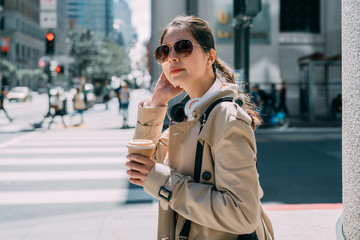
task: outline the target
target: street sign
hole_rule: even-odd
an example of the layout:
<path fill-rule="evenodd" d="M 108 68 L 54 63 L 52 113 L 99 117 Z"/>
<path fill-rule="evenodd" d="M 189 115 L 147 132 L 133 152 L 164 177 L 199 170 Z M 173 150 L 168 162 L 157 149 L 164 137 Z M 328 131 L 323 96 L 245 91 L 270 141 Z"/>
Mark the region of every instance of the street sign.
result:
<path fill-rule="evenodd" d="M 56 12 L 40 12 L 40 27 L 46 29 L 53 29 L 57 28 L 57 16 Z"/>
<path fill-rule="evenodd" d="M 43 11 L 56 11 L 57 0 L 40 0 L 40 10 Z"/>
<path fill-rule="evenodd" d="M 10 38 L 8 37 L 2 37 L 1 40 L 1 52 L 4 53 L 8 53 L 10 49 Z"/>

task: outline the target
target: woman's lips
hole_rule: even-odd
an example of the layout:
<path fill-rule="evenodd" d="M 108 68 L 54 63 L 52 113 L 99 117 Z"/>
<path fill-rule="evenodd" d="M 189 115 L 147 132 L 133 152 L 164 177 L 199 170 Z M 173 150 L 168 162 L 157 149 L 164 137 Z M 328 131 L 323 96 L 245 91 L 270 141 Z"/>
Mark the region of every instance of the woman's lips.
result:
<path fill-rule="evenodd" d="M 176 69 L 172 69 L 170 72 L 171 74 L 175 74 L 180 72 L 184 70 L 185 69 L 177 68 Z"/>

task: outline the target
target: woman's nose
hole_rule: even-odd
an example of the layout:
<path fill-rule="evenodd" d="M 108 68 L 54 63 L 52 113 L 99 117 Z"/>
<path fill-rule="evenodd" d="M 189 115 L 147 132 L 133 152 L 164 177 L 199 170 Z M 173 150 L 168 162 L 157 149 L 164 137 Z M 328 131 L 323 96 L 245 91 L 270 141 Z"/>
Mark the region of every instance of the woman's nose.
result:
<path fill-rule="evenodd" d="M 168 56 L 168 61 L 172 62 L 180 60 L 179 59 L 179 57 L 176 53 L 172 47 L 171 49 Z"/>

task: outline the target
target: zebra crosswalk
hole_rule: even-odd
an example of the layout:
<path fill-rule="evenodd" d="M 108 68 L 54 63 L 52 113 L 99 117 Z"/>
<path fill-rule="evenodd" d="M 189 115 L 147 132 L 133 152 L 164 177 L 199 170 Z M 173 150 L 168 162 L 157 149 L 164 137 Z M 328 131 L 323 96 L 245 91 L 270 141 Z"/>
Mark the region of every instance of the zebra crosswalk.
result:
<path fill-rule="evenodd" d="M 132 137 L 133 129 L 92 130 L 88 129 L 69 129 L 67 130 L 29 133 L 23 136 L 0 144 L 0 210 L 4 215 L 0 214 L 0 221 L 6 221 L 3 216 L 11 219 L 22 218 L 18 209 L 19 205 L 28 215 L 31 208 L 36 207 L 37 214 L 41 217 L 41 206 L 56 209 L 61 212 L 67 212 L 74 209 L 82 209 L 81 211 L 92 211 L 99 206 L 114 207 L 124 204 L 136 202 L 152 202 L 152 198 L 144 192 L 142 188 L 129 184 L 125 165 L 127 152 L 126 143 Z M 12 216 L 11 211 L 17 208 L 16 212 L 17 216 Z"/>

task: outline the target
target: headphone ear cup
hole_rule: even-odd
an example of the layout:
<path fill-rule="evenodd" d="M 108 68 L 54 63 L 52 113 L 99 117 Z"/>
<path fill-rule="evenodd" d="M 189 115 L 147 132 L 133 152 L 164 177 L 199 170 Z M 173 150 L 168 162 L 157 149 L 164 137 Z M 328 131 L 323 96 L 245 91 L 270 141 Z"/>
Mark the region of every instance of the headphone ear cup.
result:
<path fill-rule="evenodd" d="M 167 114 L 170 121 L 177 122 L 182 122 L 186 119 L 185 110 L 184 112 L 185 105 L 181 103 L 178 103 L 169 108 Z"/>

